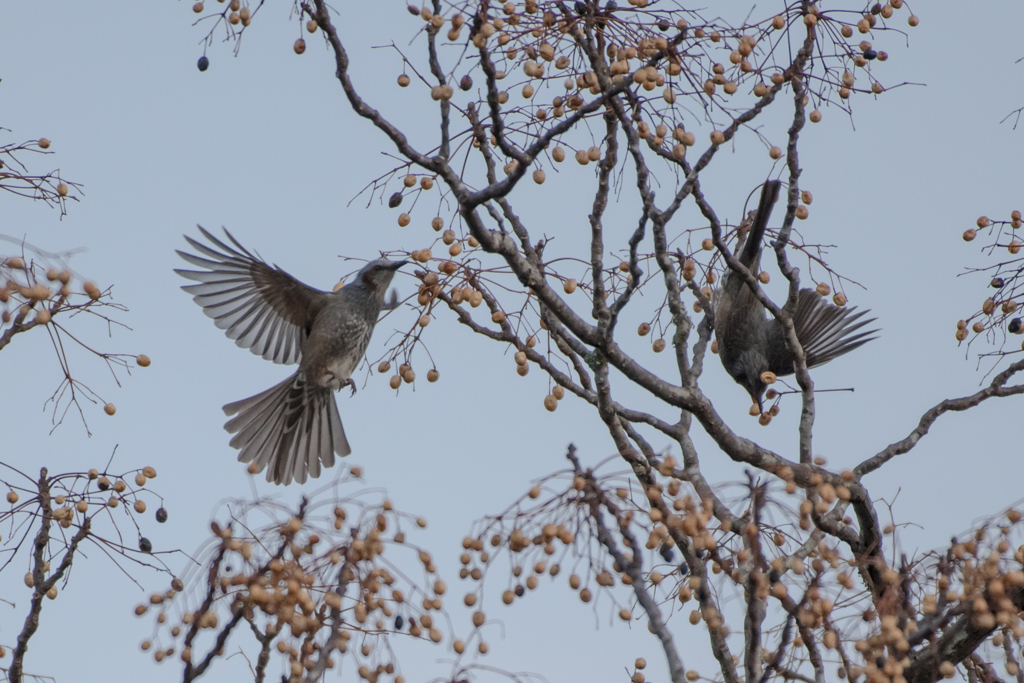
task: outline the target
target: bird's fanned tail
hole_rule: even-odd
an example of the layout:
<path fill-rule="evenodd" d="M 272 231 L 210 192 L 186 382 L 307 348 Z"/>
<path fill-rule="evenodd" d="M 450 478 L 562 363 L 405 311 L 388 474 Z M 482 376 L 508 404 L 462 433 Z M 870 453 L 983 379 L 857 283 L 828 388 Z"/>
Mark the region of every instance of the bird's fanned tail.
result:
<path fill-rule="evenodd" d="M 234 435 L 229 445 L 240 450 L 238 460 L 242 462 L 254 462 L 259 469 L 267 468 L 267 480 L 279 484 L 287 484 L 294 480 L 301 484 L 309 477 L 318 477 L 322 468 L 333 467 L 335 454 L 342 457 L 351 453 L 337 409 L 334 392 L 330 389 L 309 384 L 301 373 L 297 372 L 281 383 L 257 395 L 224 406 L 225 414 L 234 417 L 225 424 L 225 429 Z"/>
<path fill-rule="evenodd" d="M 848 308 L 831 305 L 814 290 L 806 289 L 800 291 L 793 319 L 795 330 L 805 352 L 808 369 L 828 362 L 876 338 L 877 329 L 859 331 L 870 323 L 876 318 L 862 319 L 868 311 L 859 311 L 855 308 Z"/>

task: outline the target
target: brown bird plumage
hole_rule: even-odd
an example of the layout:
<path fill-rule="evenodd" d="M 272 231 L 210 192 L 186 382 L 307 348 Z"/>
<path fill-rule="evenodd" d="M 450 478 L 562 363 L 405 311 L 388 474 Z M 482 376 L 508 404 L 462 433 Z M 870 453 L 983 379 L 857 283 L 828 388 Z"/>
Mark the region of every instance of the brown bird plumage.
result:
<path fill-rule="evenodd" d="M 346 386 L 354 388 L 351 375 L 362 360 L 384 303 L 385 293 L 397 269 L 408 262 L 370 261 L 350 283 L 332 293 L 310 288 L 276 266 L 271 266 L 246 250 L 225 230 L 230 245 L 200 227 L 210 246 L 186 236 L 188 243 L 203 256 L 177 251 L 183 259 L 202 270 L 175 270 L 182 276 L 199 283 L 182 287 L 226 335 L 240 347 L 280 364 L 300 364 L 297 373 L 258 395 L 223 406 L 226 414 L 233 417 L 224 426 L 234 436 L 229 445 L 240 450 L 238 460 L 254 463 L 257 472 L 267 468 L 267 480 L 279 484 L 302 483 L 334 464 L 335 455 L 343 457 L 351 452 L 337 409 L 335 392 Z M 394 295 L 387 308 L 398 304 Z"/>
<path fill-rule="evenodd" d="M 795 372 L 795 359 L 786 346 L 783 325 L 773 317 L 769 317 L 754 292 L 738 274 L 728 271 L 714 298 L 715 332 L 723 365 L 732 378 L 747 390 L 753 400 L 763 412 L 762 396 L 766 387 L 760 376 L 767 370 L 781 377 Z M 808 367 L 812 368 L 828 362 L 870 341 L 877 330 L 860 331 L 863 327 L 875 319 L 862 319 L 867 312 L 831 305 L 813 289 L 800 289 L 794 306 L 784 307 L 792 316 L 796 334 L 804 350 Z M 763 187 L 758 207 L 748 235 L 738 255 L 738 260 L 756 277 L 759 271 L 763 235 L 780 190 L 780 181 L 767 181 Z"/>

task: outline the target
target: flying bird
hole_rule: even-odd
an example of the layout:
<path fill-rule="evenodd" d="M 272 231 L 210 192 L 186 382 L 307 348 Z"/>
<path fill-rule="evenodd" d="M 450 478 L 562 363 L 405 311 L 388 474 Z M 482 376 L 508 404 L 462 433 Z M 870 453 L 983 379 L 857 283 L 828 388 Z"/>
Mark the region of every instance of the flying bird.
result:
<path fill-rule="evenodd" d="M 252 463 L 256 472 L 267 468 L 267 480 L 277 484 L 300 483 L 319 476 L 322 468 L 332 468 L 336 455 L 343 457 L 351 453 L 333 393 L 347 386 L 356 391 L 351 375 L 362 360 L 382 308 L 393 308 L 398 304 L 395 293 L 385 306 L 385 293 L 397 270 L 408 262 L 380 259 L 368 262 L 351 282 L 331 293 L 309 287 L 281 269 L 250 253 L 225 229 L 229 245 L 198 226 L 209 245 L 185 235 L 185 239 L 201 256 L 177 250 L 182 259 L 201 270 L 175 269 L 178 274 L 199 284 L 182 286 L 236 345 L 277 364 L 298 364 L 298 370 L 282 382 L 257 395 L 224 406 L 223 411 L 232 418 L 224 426 L 234 436 L 229 444 L 239 450 L 238 461 Z"/>
<path fill-rule="evenodd" d="M 767 386 L 762 377 L 767 370 L 779 377 L 795 373 L 795 358 L 786 346 L 784 328 L 777 319 L 768 315 L 750 287 L 738 274 L 730 270 L 725 274 L 721 287 L 715 294 L 713 303 L 715 330 L 722 364 L 731 377 L 746 389 L 763 414 L 762 396 Z M 783 307 L 792 317 L 797 337 L 804 351 L 808 368 L 820 366 L 870 341 L 877 330 L 862 331 L 863 327 L 876 319 L 864 319 L 865 311 L 831 305 L 813 289 L 800 289 L 794 305 Z M 780 182 L 776 180 L 764 183 L 757 210 L 748 235 L 739 252 L 738 260 L 756 277 L 759 271 L 763 235 L 780 190 Z"/>

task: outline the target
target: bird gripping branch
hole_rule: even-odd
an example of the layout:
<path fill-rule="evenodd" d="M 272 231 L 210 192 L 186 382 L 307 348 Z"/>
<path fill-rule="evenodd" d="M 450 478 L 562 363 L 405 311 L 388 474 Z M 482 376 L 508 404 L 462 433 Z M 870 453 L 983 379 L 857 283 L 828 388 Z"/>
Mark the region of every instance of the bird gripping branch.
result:
<path fill-rule="evenodd" d="M 762 414 L 766 371 L 778 377 L 795 373 L 795 355 L 787 348 L 785 331 L 780 320 L 767 316 L 764 307 L 749 284 L 737 272 L 729 271 L 724 275 L 722 283 L 714 298 L 715 332 L 722 364 L 735 381 L 745 388 Z M 867 312 L 828 304 L 814 289 L 801 289 L 793 305 L 787 302 L 784 310 L 791 315 L 798 340 L 805 354 L 807 367 L 812 368 L 828 362 L 870 341 L 877 330 L 861 331 L 863 327 L 875 319 L 862 319 Z M 774 205 L 780 193 L 780 182 L 775 180 L 764 183 L 757 209 L 748 235 L 739 252 L 738 260 L 755 278 L 758 274 L 764 233 Z"/>

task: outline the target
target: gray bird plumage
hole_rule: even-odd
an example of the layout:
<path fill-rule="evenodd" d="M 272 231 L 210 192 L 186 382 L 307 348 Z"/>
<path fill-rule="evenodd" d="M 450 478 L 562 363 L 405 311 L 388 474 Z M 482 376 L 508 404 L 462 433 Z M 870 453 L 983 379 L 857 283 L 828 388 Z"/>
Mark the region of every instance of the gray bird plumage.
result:
<path fill-rule="evenodd" d="M 297 372 L 277 385 L 255 396 L 223 406 L 226 414 L 233 417 L 224 426 L 234 436 L 229 445 L 240 450 L 238 461 L 254 463 L 259 471 L 267 467 L 267 480 L 277 484 L 302 483 L 334 465 L 334 455 L 345 457 L 351 452 L 338 412 L 334 393 L 347 385 L 356 393 L 351 375 L 363 358 L 382 308 L 397 306 L 395 297 L 385 306 L 385 293 L 397 269 L 408 262 L 379 259 L 365 265 L 352 282 L 331 293 L 312 288 L 247 251 L 226 229 L 229 245 L 198 226 L 212 247 L 185 235 L 190 245 L 203 256 L 177 251 L 183 259 L 202 270 L 175 270 L 181 276 L 199 283 L 182 287 L 226 335 L 242 348 L 278 364 L 299 364 Z"/>
<path fill-rule="evenodd" d="M 777 319 L 768 316 L 754 292 L 738 274 L 728 271 L 714 298 L 715 332 L 722 364 L 734 380 L 746 389 L 763 413 L 762 395 L 767 387 L 760 377 L 767 370 L 781 377 L 795 372 L 795 358 L 786 348 L 784 328 Z M 801 289 L 794 306 L 784 307 L 792 316 L 796 333 L 805 353 L 808 368 L 819 366 L 870 341 L 877 330 L 860 331 L 873 319 L 864 319 L 865 311 L 831 305 L 813 289 Z M 763 187 L 758 207 L 747 238 L 739 252 L 738 259 L 756 278 L 759 271 L 763 235 L 780 190 L 780 181 L 767 181 Z"/>

